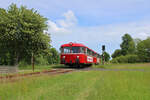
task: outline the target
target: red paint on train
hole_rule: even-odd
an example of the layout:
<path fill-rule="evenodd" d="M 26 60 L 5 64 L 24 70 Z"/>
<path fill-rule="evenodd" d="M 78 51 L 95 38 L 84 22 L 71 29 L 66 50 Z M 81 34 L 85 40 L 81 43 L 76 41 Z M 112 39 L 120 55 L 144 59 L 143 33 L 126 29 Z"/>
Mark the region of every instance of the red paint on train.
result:
<path fill-rule="evenodd" d="M 74 43 L 70 42 L 71 43 L 61 45 L 61 49 L 60 47 L 61 52 L 60 61 L 61 59 L 61 64 L 71 65 L 78 64 L 78 65 L 83 64 L 99 64 L 100 62 L 100 55 L 93 50 L 82 44 L 78 43 Z"/>

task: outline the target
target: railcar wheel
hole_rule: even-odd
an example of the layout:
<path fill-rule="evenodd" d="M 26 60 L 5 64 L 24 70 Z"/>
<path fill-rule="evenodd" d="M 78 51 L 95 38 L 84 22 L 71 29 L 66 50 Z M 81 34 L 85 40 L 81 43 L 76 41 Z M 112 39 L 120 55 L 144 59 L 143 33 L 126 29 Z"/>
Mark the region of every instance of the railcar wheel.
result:
<path fill-rule="evenodd" d="M 80 68 L 80 64 L 77 64 L 76 67 L 79 68 Z"/>
<path fill-rule="evenodd" d="M 87 64 L 87 68 L 88 67 L 92 66 L 92 64 Z"/>

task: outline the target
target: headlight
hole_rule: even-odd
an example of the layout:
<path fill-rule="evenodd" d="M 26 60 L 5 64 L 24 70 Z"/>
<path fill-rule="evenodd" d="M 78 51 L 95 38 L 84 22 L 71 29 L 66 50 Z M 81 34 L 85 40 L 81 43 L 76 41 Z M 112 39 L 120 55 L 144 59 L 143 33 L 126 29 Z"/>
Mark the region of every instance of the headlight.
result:
<path fill-rule="evenodd" d="M 79 56 L 76 57 L 79 58 Z"/>
<path fill-rule="evenodd" d="M 65 56 L 62 57 L 65 58 Z"/>

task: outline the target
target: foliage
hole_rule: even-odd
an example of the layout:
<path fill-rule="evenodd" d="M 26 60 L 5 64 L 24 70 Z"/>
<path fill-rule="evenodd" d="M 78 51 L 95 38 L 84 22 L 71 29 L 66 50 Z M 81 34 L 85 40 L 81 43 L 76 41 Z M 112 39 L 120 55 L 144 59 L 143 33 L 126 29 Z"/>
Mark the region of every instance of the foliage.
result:
<path fill-rule="evenodd" d="M 33 52 L 35 56 L 42 52 L 48 48 L 50 48 L 50 36 L 43 31 L 47 30 L 47 25 L 46 23 L 47 19 L 42 16 L 36 11 L 33 9 L 28 9 L 24 6 L 21 6 L 19 9 L 15 4 L 11 4 L 7 10 L 1 8 L 0 11 L 0 53 L 1 51 L 0 59 L 2 63 L 0 64 L 16 64 L 20 61 L 24 59 L 25 56 L 29 58 L 26 59 L 30 59 L 31 55 Z M 10 59 L 12 61 L 7 61 Z"/>
<path fill-rule="evenodd" d="M 35 65 L 46 65 L 55 64 L 59 64 L 59 59 L 60 61 L 59 56 L 59 55 L 58 51 L 54 48 L 49 48 L 47 49 L 34 57 L 35 61 Z M 32 59 L 27 59 L 32 57 L 25 57 L 24 59 L 19 62 L 19 66 L 21 67 L 28 66 L 32 63 L 31 62 L 30 60 Z"/>
<path fill-rule="evenodd" d="M 58 51 L 54 48 L 49 48 L 47 51 L 42 53 L 35 57 L 35 64 L 40 65 L 44 65 L 55 64 L 59 64 L 59 55 Z"/>
<path fill-rule="evenodd" d="M 125 34 L 122 38 L 123 41 L 120 46 L 121 47 L 122 55 L 133 54 L 135 53 L 135 45 L 134 41 L 130 35 L 129 34 Z"/>
<path fill-rule="evenodd" d="M 134 39 L 135 46 L 137 46 L 142 40 L 138 38 Z"/>
<path fill-rule="evenodd" d="M 38 65 L 48 65 L 49 64 L 48 61 L 44 55 L 40 54 L 39 55 L 35 57 L 35 64 Z"/>
<path fill-rule="evenodd" d="M 114 63 L 133 63 L 140 62 L 140 60 L 138 56 L 134 54 L 135 55 L 132 55 L 120 56 L 112 59 L 111 62 Z"/>
<path fill-rule="evenodd" d="M 58 64 L 60 61 L 59 55 L 58 51 L 54 48 L 51 48 L 50 51 L 51 55 L 49 56 L 47 56 L 47 61 L 48 59 L 49 64 Z"/>
<path fill-rule="evenodd" d="M 136 42 L 137 44 L 139 40 L 138 39 L 134 40 L 129 34 L 125 34 L 122 38 L 122 43 L 120 45 L 121 49 L 114 50 L 116 51 L 112 54 L 112 58 L 115 58 L 123 55 L 124 56 L 130 54 L 135 54 L 136 50 Z"/>
<path fill-rule="evenodd" d="M 108 62 L 110 60 L 110 56 L 109 53 L 105 52 L 103 53 L 105 61 Z"/>
<path fill-rule="evenodd" d="M 144 62 L 150 62 L 150 38 L 146 38 L 148 39 L 142 41 L 138 43 L 137 48 L 137 54 L 143 63 Z"/>
<path fill-rule="evenodd" d="M 122 55 L 122 53 L 121 49 L 119 49 L 115 50 L 116 51 L 112 54 L 112 58 L 114 58 L 118 57 Z"/>
<path fill-rule="evenodd" d="M 135 39 L 133 40 L 131 36 L 129 34 L 125 34 L 122 38 L 123 41 L 120 46 L 121 47 L 121 51 L 120 49 L 115 50 L 115 51 L 112 55 L 112 59 L 113 57 L 112 62 L 115 63 L 128 63 L 143 62 L 150 62 L 150 38 L 148 38 L 145 40 Z"/>

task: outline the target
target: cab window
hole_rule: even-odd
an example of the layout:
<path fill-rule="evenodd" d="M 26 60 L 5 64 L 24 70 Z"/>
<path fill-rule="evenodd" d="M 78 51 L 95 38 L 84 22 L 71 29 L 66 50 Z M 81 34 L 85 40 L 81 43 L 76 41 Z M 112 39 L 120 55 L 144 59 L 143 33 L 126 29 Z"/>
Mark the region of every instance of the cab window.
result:
<path fill-rule="evenodd" d="M 64 47 L 62 51 L 64 52 L 62 53 L 71 53 L 71 47 Z"/>
<path fill-rule="evenodd" d="M 79 47 L 72 47 L 72 52 L 70 53 L 79 53 L 80 52 Z"/>

